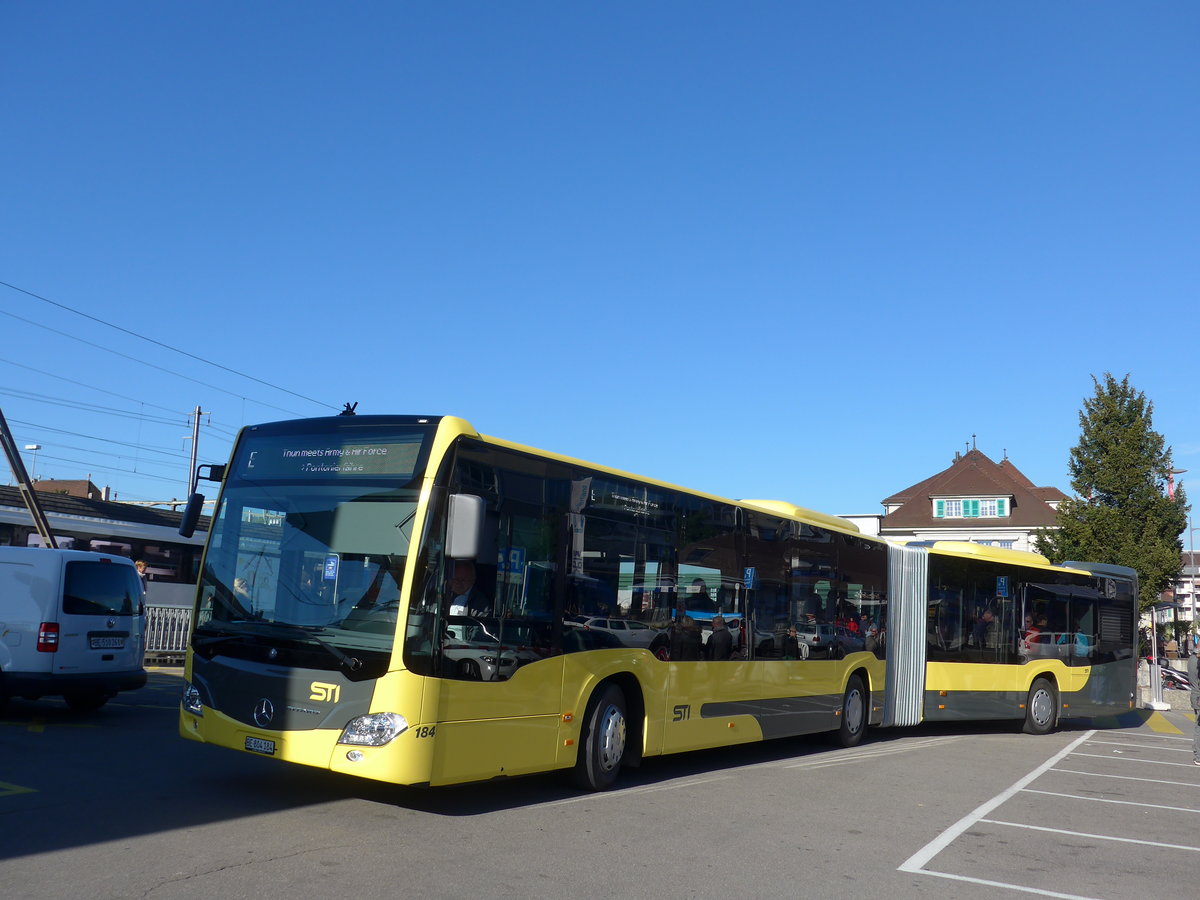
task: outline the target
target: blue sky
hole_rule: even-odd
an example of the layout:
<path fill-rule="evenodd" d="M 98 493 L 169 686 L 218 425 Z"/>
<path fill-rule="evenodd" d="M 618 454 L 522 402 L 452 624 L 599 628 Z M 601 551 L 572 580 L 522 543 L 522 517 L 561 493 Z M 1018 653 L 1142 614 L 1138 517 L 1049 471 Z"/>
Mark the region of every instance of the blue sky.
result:
<path fill-rule="evenodd" d="M 730 497 L 780 498 L 835 514 L 879 512 L 879 500 L 942 469 L 972 441 L 996 461 L 1006 455 L 1036 483 L 1068 489 L 1067 461 L 1093 374 L 1126 374 L 1150 398 L 1177 465 L 1200 477 L 1200 425 L 1196 413 L 1200 191 L 1197 184 L 1200 8 L 1190 3 L 456 3 L 69 3 L 1 5 L 0 282 L 0 355 L 0 404 L 20 443 L 40 443 L 38 475 L 91 478 L 127 499 L 164 499 L 184 493 L 189 411 L 202 406 L 201 462 L 221 461 L 241 424 L 331 412 L 354 400 L 362 413 L 460 414 L 482 431 Z"/>

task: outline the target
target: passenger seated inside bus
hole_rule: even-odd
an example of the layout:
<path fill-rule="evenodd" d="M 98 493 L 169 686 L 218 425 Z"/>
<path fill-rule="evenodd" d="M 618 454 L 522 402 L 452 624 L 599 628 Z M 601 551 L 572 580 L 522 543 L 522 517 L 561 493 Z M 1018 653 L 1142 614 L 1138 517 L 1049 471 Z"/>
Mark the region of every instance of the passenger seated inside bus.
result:
<path fill-rule="evenodd" d="M 1075 657 L 1087 657 L 1091 655 L 1091 640 L 1084 630 L 1081 623 L 1077 623 L 1072 632 L 1063 632 L 1059 637 L 1058 642 L 1064 650 L 1069 648 L 1071 655 Z"/>

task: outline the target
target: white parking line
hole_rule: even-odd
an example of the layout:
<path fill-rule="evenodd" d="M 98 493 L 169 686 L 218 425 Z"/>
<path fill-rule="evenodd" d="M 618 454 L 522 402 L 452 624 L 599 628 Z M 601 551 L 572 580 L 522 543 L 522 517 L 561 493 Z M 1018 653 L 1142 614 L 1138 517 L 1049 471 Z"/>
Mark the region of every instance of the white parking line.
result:
<path fill-rule="evenodd" d="M 686 788 L 692 788 L 698 785 L 731 779 L 734 776 L 712 776 L 701 778 L 686 778 L 667 783 L 609 791 L 592 793 L 549 801 L 527 807 L 531 809 L 559 806 L 591 801 L 616 800 L 632 796 Z"/>
<path fill-rule="evenodd" d="M 1022 792 L 1027 793 L 1081 800 L 1087 802 L 1097 802 L 1151 808 L 1157 810 L 1165 810 L 1178 811 L 1200 815 L 1200 809 L 1166 806 L 1161 804 L 1119 800 L 1074 794 L 1046 791 L 1027 788 Z"/>
<path fill-rule="evenodd" d="M 1171 752 L 1191 752 L 1190 747 L 1167 747 L 1151 745 L 1143 743 L 1116 741 L 1089 741 L 1088 746 L 1113 746 L 1136 747 L 1140 749 L 1158 749 Z M 1190 743 L 1192 739 L 1181 739 Z"/>
<path fill-rule="evenodd" d="M 795 763 L 786 764 L 782 767 L 788 769 L 801 768 L 813 769 L 850 764 L 867 759 L 919 750 L 933 746 L 963 740 L 962 736 L 940 737 L 910 742 L 900 746 L 874 746 L 870 749 L 829 758 L 821 758 Z"/>
<path fill-rule="evenodd" d="M 1195 763 L 1179 763 L 1155 760 L 1140 759 L 1126 756 L 1120 756 L 1108 754 L 1099 754 L 1077 753 L 1073 756 L 1080 757 L 1093 758 L 1134 763 L 1144 765 L 1151 765 L 1193 768 Z"/>
<path fill-rule="evenodd" d="M 955 880 L 988 885 L 1045 896 L 1078 900 L 1094 900 L 1083 896 L 1040 889 L 1002 882 L 998 882 L 933 871 L 923 867 L 977 822 L 982 821 L 987 814 L 1004 803 L 1072 753 L 1079 746 L 1096 734 L 1095 730 L 1089 730 L 1034 770 L 1000 794 L 980 806 L 946 830 L 899 866 L 900 871 L 930 875 Z"/>
<path fill-rule="evenodd" d="M 1178 845 L 1159 842 L 1066 830 L 983 818 L 976 821 L 990 824 L 1011 827 L 1024 830 L 1029 830 L 1092 839 L 1156 847 L 1166 849 L 1176 849 L 1194 852 L 1200 852 L 1200 846 Z"/>
<path fill-rule="evenodd" d="M 1098 778 L 1107 778 L 1173 786 L 1200 788 L 1200 782 L 1180 782 L 1161 779 L 1140 778 L 1135 776 L 1105 774 L 1059 768 L 1050 770 L 1056 772 L 1083 775 Z"/>

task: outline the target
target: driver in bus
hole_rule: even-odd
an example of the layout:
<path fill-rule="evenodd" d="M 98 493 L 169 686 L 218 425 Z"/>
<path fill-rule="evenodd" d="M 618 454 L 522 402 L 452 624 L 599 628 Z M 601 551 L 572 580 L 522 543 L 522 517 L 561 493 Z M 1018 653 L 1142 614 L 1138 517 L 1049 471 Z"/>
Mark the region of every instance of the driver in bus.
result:
<path fill-rule="evenodd" d="M 491 600 L 477 587 L 475 565 L 471 560 L 455 560 L 450 580 L 450 590 L 451 598 L 449 612 L 450 616 L 491 616 L 493 612 Z"/>

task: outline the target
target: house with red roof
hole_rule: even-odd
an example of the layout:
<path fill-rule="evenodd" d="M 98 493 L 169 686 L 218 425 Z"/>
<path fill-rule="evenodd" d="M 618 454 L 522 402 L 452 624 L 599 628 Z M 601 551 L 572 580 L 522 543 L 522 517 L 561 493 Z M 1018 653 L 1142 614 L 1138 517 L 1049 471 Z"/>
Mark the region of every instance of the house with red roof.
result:
<path fill-rule="evenodd" d="M 1006 457 L 998 464 L 976 448 L 957 454 L 949 467 L 883 500 L 884 512 L 877 532 L 883 537 L 899 541 L 922 540 L 957 540 L 1021 550 L 1034 550 L 1033 536 L 1041 529 L 1055 526 L 1057 506 L 1068 497 L 1057 488 L 1036 486 Z"/>

